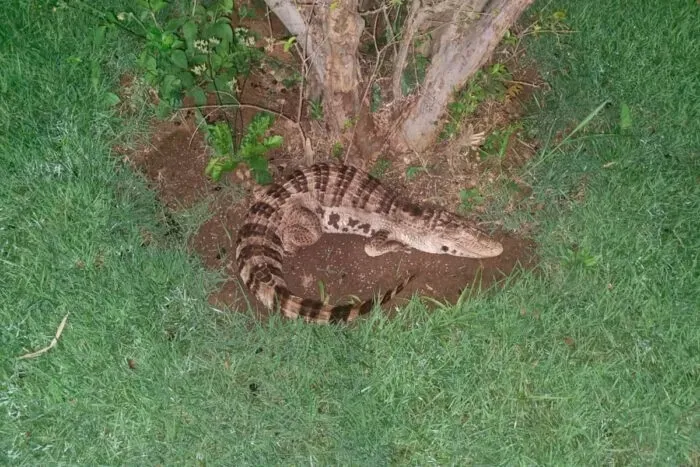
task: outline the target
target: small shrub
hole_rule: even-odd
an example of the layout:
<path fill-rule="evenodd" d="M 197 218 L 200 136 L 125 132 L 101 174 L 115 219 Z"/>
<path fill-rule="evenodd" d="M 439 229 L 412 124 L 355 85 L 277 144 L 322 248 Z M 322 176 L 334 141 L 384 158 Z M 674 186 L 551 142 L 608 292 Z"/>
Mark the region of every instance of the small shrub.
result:
<path fill-rule="evenodd" d="M 230 18 L 233 8 L 233 0 L 221 0 L 195 4 L 194 8 L 182 12 L 165 0 L 137 0 L 135 10 L 107 16 L 115 23 L 145 40 L 145 47 L 139 57 L 139 65 L 144 69 L 146 81 L 157 89 L 161 100 L 158 110 L 159 116 L 164 117 L 173 109 L 180 107 L 185 96 L 191 97 L 197 105 L 205 105 L 207 93 L 214 92 L 222 102 L 235 102 L 236 79 L 249 73 L 252 63 L 262 58 L 262 52 L 254 48 L 255 36 L 245 28 L 232 28 Z"/>
<path fill-rule="evenodd" d="M 453 138 L 459 133 L 459 129 L 464 119 L 473 113 L 481 103 L 489 99 L 504 101 L 508 96 L 508 86 L 504 83 L 513 77 L 503 64 L 495 63 L 485 71 L 481 70 L 477 72 L 467 85 L 458 92 L 453 102 L 448 105 L 448 120 L 444 125 L 439 138 L 445 140 Z"/>
<path fill-rule="evenodd" d="M 204 172 L 215 181 L 218 181 L 223 173 L 234 170 L 241 163 L 248 165 L 257 183 L 262 184 L 270 183 L 272 178 L 269 172 L 268 160 L 264 157 L 267 151 L 282 146 L 282 136 L 276 135 L 266 137 L 265 134 L 273 124 L 274 120 L 270 114 L 258 112 L 248 126 L 238 148 L 234 148 L 233 139 L 230 126 L 225 122 L 218 122 L 212 125 L 206 125 L 207 139 L 214 152 Z"/>

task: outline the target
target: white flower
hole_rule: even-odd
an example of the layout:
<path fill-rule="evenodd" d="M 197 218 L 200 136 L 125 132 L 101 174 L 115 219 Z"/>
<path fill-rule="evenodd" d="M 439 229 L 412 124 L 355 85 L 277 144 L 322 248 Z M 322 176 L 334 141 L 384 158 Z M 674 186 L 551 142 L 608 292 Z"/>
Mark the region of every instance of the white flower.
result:
<path fill-rule="evenodd" d="M 232 93 L 238 93 L 239 91 L 237 84 L 237 82 L 235 78 L 233 78 L 228 84 L 229 88 Z"/>
<path fill-rule="evenodd" d="M 197 65 L 190 70 L 196 75 L 199 76 L 206 71 L 206 67 L 207 68 L 205 63 L 201 63 L 203 64 Z"/>
<path fill-rule="evenodd" d="M 218 38 L 214 37 L 210 37 L 208 40 L 209 44 L 210 44 L 213 46 L 219 45 L 220 41 Z"/>
<path fill-rule="evenodd" d="M 200 51 L 204 53 L 208 53 L 209 51 L 209 45 L 207 41 L 203 40 L 196 40 L 194 44 L 194 47 Z"/>

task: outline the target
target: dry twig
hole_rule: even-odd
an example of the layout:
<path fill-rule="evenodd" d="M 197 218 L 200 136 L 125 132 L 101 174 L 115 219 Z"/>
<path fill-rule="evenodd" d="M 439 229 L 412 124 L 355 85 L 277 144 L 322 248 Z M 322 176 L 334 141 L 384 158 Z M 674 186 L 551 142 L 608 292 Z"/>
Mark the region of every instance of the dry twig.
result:
<path fill-rule="evenodd" d="M 18 357 L 20 359 L 25 359 L 34 358 L 48 351 L 57 345 L 58 340 L 62 333 L 68 318 L 69 314 L 67 313 L 59 325 L 54 337 L 49 345 L 37 351 L 23 355 Z"/>

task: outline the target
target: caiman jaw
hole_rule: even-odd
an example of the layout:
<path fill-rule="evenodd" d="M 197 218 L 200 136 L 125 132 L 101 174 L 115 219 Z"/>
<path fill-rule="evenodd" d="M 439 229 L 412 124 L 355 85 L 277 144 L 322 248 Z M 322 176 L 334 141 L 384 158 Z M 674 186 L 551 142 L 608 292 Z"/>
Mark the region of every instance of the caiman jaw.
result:
<path fill-rule="evenodd" d="M 472 241 L 469 242 L 468 252 L 465 256 L 470 258 L 479 259 L 484 259 L 499 256 L 503 251 L 503 247 L 501 243 L 488 237 L 482 233 L 475 233 L 472 237 Z"/>

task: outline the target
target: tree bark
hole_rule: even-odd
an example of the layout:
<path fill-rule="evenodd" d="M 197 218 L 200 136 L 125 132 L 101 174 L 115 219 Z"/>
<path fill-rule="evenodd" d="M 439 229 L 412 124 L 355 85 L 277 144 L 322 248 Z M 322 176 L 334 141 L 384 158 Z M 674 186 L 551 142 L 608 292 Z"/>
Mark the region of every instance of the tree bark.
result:
<path fill-rule="evenodd" d="M 360 71 L 358 57 L 360 38 L 364 28 L 364 20 L 358 15 L 358 0 L 344 0 L 333 4 L 326 9 L 323 24 L 327 47 L 326 62 L 326 80 L 324 88 L 324 111 L 327 121 L 331 127 L 338 135 L 356 123 L 360 108 L 359 83 Z"/>
<path fill-rule="evenodd" d="M 397 131 L 390 138 L 394 146 L 415 151 L 425 150 L 435 139 L 439 130 L 437 124 L 452 96 L 454 91 L 463 85 L 488 59 L 506 31 L 533 0 L 493 0 L 486 7 L 479 20 L 465 28 L 454 22 L 441 37 L 437 52 L 433 57 L 422 87 L 423 93 L 413 105 Z"/>
<path fill-rule="evenodd" d="M 291 34 L 297 37 L 297 42 L 302 49 L 305 55 L 304 59 L 308 59 L 310 63 L 310 68 L 315 74 L 318 82 L 322 87 L 325 82 L 325 54 L 316 42 L 316 40 L 311 33 L 309 26 L 302 16 L 294 1 L 290 0 L 264 0 L 270 9 L 280 20 Z"/>

